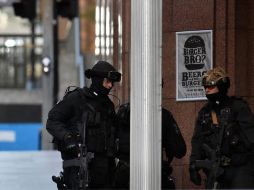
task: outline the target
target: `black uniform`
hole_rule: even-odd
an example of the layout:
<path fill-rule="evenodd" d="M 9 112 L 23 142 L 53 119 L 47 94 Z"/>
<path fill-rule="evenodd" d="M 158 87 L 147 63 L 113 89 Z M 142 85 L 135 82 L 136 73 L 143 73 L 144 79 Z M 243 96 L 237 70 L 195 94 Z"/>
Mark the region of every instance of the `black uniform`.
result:
<path fill-rule="evenodd" d="M 170 176 L 172 172 L 172 167 L 169 166 L 174 157 L 178 158 L 182 158 L 186 153 L 186 145 L 179 128 L 171 113 L 167 110 L 163 108 L 162 111 L 162 147 L 165 148 L 166 154 L 168 158 L 168 161 L 162 161 L 162 189 L 173 189 L 175 188 L 173 179 Z M 130 104 L 128 103 L 120 106 L 120 107 L 117 113 L 117 134 L 118 154 L 119 162 L 118 167 L 116 171 L 116 176 L 115 183 L 116 187 L 123 188 L 129 188 L 129 170 L 130 148 Z"/>
<path fill-rule="evenodd" d="M 170 165 L 174 157 L 179 159 L 186 155 L 186 145 L 182 135 L 178 126 L 171 112 L 164 108 L 162 108 L 162 146 L 165 150 L 168 161 L 166 161 L 162 160 L 162 188 L 165 189 L 174 189 L 175 187 L 173 179 L 170 176 L 172 172 L 173 169 Z"/>
<path fill-rule="evenodd" d="M 108 95 L 114 84 L 114 82 L 119 82 L 121 79 L 121 73 L 117 72 L 111 64 L 105 61 L 98 61 L 92 68 L 85 71 L 85 76 L 93 81 L 92 82 L 89 88 L 76 88 L 75 90 L 67 92 L 62 101 L 55 105 L 49 113 L 46 127 L 49 132 L 54 137 L 54 141 L 58 146 L 63 160 L 63 176 L 58 177 L 52 176 L 53 181 L 57 183 L 58 189 L 81 189 L 94 188 L 107 188 L 111 186 L 111 180 L 112 172 L 115 167 L 114 159 L 115 143 L 115 129 L 114 124 L 115 114 L 113 102 L 109 99 Z"/>
<path fill-rule="evenodd" d="M 79 152 L 77 149 L 65 150 L 66 146 L 65 137 L 70 134 L 74 137 L 73 141 L 82 141 L 83 139 L 82 135 L 84 128 L 82 117 L 84 113 L 88 113 L 86 120 L 86 133 L 85 140 L 88 152 L 95 153 L 89 165 L 89 179 L 90 177 L 89 187 L 110 187 L 110 170 L 112 170 L 114 162 L 113 158 L 114 154 L 114 129 L 113 120 L 115 115 L 114 106 L 108 96 L 103 96 L 95 95 L 90 89 L 86 88 L 81 89 L 77 89 L 71 92 L 61 101 L 53 107 L 53 108 L 49 113 L 47 123 L 47 130 L 53 135 L 55 144 L 57 144 L 62 156 L 63 160 L 68 160 L 77 158 Z M 77 184 L 78 167 L 68 167 L 64 169 L 64 181 L 68 188 L 74 188 L 75 184 Z"/>
<path fill-rule="evenodd" d="M 241 189 L 245 188 L 252 189 L 254 188 L 254 159 L 253 155 L 254 131 L 254 117 L 249 107 L 246 102 L 239 98 L 231 97 L 230 98 L 226 96 L 220 103 L 208 102 L 199 112 L 192 140 L 192 150 L 190 158 L 190 175 L 192 180 L 196 185 L 200 184 L 200 175 L 198 178 L 196 172 L 200 169 L 195 165 L 197 160 L 211 159 L 210 154 L 213 151 L 217 156 L 216 161 L 220 163 L 219 171 L 217 170 L 219 184 L 220 188 L 232 189 L 236 188 Z M 218 121 L 218 125 L 214 124 L 211 112 L 215 111 Z M 209 175 L 211 171 L 210 169 L 204 168 L 204 172 Z M 209 147 L 208 149 L 203 147 Z"/>

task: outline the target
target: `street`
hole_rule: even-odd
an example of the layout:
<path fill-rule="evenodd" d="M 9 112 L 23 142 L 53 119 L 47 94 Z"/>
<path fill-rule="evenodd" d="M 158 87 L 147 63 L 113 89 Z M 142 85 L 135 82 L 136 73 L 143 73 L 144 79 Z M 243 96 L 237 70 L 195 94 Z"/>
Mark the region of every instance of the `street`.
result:
<path fill-rule="evenodd" d="M 55 183 L 51 179 L 51 175 L 58 175 L 61 170 L 61 162 L 60 153 L 56 151 L 0 151 L 0 189 L 9 190 L 56 190 L 57 188 Z"/>

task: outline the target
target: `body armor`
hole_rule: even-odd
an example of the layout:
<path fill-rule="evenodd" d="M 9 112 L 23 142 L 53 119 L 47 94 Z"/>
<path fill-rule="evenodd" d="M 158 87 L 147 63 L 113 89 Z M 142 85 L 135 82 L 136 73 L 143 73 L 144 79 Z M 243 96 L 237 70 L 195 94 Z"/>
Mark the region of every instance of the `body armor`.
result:
<path fill-rule="evenodd" d="M 193 153 L 195 153 L 191 155 L 191 161 L 198 159 L 203 159 L 207 158 L 207 154 L 200 146 L 205 143 L 211 148 L 216 151 L 221 151 L 217 154 L 220 154 L 228 164 L 230 159 L 231 164 L 235 165 L 242 164 L 246 161 L 246 156 L 250 151 L 250 143 L 248 139 L 244 130 L 245 126 L 241 126 L 241 122 L 239 121 L 246 118 L 237 118 L 236 114 L 238 109 L 243 105 L 243 99 L 236 99 L 235 97 L 231 97 L 221 105 L 217 107 L 210 106 L 212 104 L 207 104 L 199 113 L 196 125 L 196 129 L 194 133 L 194 138 L 192 142 L 194 142 Z M 215 111 L 219 121 L 218 125 L 213 124 L 211 113 L 213 111 Z M 249 122 L 254 122 L 250 120 Z M 221 132 L 223 134 L 220 136 Z M 198 146 L 197 141 L 199 144 Z"/>

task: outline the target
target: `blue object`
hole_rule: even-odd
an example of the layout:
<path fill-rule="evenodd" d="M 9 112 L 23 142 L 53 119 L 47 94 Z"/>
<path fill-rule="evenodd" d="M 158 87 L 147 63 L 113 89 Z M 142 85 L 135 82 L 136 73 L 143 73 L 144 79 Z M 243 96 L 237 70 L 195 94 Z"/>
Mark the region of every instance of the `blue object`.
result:
<path fill-rule="evenodd" d="M 40 132 L 42 127 L 42 123 L 1 123 L 0 126 L 0 150 L 39 150 L 40 148 Z"/>

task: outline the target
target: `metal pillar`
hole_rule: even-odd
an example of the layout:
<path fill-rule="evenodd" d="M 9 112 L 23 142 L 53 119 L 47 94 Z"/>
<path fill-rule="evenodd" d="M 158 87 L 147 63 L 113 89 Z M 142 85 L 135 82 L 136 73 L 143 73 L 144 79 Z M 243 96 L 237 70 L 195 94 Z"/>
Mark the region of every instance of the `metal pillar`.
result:
<path fill-rule="evenodd" d="M 135 1 L 131 1 L 131 101 L 131 118 L 130 171 L 130 189 L 135 190 L 156 190 L 161 189 L 161 83 L 162 81 L 161 70 L 162 20 L 162 0 L 143 0 Z"/>
<path fill-rule="evenodd" d="M 31 51 L 31 72 L 30 81 L 29 81 L 31 84 L 31 89 L 34 89 L 35 87 L 35 81 L 36 83 L 35 76 L 35 20 L 33 19 L 30 20 L 31 28 L 31 42 L 32 46 Z"/>
<path fill-rule="evenodd" d="M 53 149 L 52 138 L 52 137 L 46 130 L 45 125 L 46 127 L 46 122 L 49 110 L 52 108 L 55 97 L 54 96 L 54 59 L 55 61 L 54 54 L 54 26 L 57 22 L 54 19 L 53 11 L 54 7 L 54 1 L 50 0 L 44 0 L 43 3 L 44 3 L 43 22 L 43 34 L 44 42 L 43 53 L 43 57 L 48 57 L 50 60 L 50 69 L 48 73 L 43 75 L 42 82 L 43 103 L 42 108 L 42 117 L 43 127 L 41 135 L 41 145 L 43 150 L 46 150 Z"/>
<path fill-rule="evenodd" d="M 74 32 L 75 48 L 75 60 L 76 64 L 79 68 L 79 86 L 81 87 L 85 86 L 84 69 L 85 71 L 83 57 L 80 52 L 80 34 L 80 20 L 79 18 L 75 18 L 73 19 L 74 27 Z"/>

